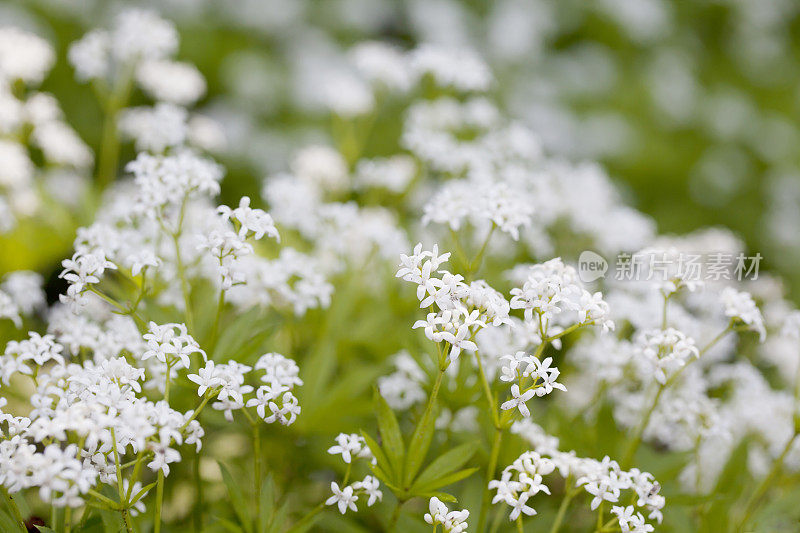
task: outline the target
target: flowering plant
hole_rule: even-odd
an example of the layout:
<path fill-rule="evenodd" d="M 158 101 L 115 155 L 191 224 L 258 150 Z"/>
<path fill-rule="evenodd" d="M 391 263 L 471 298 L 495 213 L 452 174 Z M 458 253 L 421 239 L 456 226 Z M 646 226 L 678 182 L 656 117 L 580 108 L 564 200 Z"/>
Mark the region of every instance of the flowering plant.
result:
<path fill-rule="evenodd" d="M 291 112 L 308 120 L 325 116 L 314 143 L 293 139 L 290 155 L 262 178 L 247 171 L 238 143 L 226 142 L 239 123 L 233 113 L 203 100 L 214 87 L 193 64 L 180 60 L 180 34 L 174 22 L 152 10 L 128 7 L 58 51 L 33 31 L 0 27 L 0 232 L 11 236 L 42 223 L 71 235 L 53 275 L 38 264 L 3 272 L 0 281 L 0 529 L 5 532 L 277 531 L 595 531 L 738 531 L 775 526 L 769 509 L 792 507 L 800 459 L 800 315 L 770 273 L 745 281 L 719 277 L 700 282 L 674 262 L 634 280 L 583 275 L 580 248 L 670 261 L 686 252 L 744 254 L 744 244 L 721 228 L 663 237 L 649 217 L 627 205 L 601 164 L 568 157 L 505 112 L 492 67 L 474 50 L 430 43 L 404 48 L 377 41 L 364 41 L 304 68 L 324 70 L 326 84 L 304 83 Z M 74 73 L 74 85 L 93 90 L 104 119 L 96 156 L 69 123 L 53 95 L 37 90 L 58 58 Z M 248 149 L 267 151 L 270 143 L 254 136 Z M 49 240 L 38 233 L 32 246 L 45 249 Z"/>

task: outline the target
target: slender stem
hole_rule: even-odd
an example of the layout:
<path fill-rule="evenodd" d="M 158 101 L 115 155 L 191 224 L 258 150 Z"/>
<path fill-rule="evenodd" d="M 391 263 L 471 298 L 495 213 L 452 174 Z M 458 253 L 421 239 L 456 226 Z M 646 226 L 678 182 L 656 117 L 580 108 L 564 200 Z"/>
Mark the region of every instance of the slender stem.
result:
<path fill-rule="evenodd" d="M 596 525 L 596 531 L 602 531 L 603 525 L 603 511 L 604 503 L 605 502 L 601 501 L 599 506 L 598 509 Z"/>
<path fill-rule="evenodd" d="M 521 515 L 517 517 L 516 522 L 516 528 L 518 533 L 523 533 L 524 531 L 523 526 L 522 517 Z"/>
<path fill-rule="evenodd" d="M 201 449 L 193 456 L 193 475 L 194 479 L 196 496 L 193 508 L 193 525 L 195 531 L 203 531 L 203 492 L 202 481 L 200 471 L 200 465 Z"/>
<path fill-rule="evenodd" d="M 325 504 L 324 503 L 320 503 L 304 516 L 290 528 L 287 531 L 287 533 L 291 533 L 297 531 L 304 531 L 307 529 L 307 525 L 313 520 L 315 516 L 321 512 L 324 508 Z"/>
<path fill-rule="evenodd" d="M 405 502 L 401 500 L 398 500 L 395 506 L 388 525 L 387 531 L 392 532 L 396 530 L 398 519 L 399 521 L 400 512 L 402 507 Z"/>
<path fill-rule="evenodd" d="M 642 441 L 644 432 L 663 392 L 667 388 L 663 385 L 659 384 L 658 389 L 648 408 L 645 412 L 636 429 L 633 437 L 623 457 L 622 464 L 624 469 L 629 469 L 636 453 Z"/>
<path fill-rule="evenodd" d="M 161 527 L 161 521 L 163 501 L 164 479 L 164 474 L 163 469 L 159 469 L 157 476 L 156 493 L 156 501 L 154 525 L 154 533 L 160 533 Z M 169 405 L 169 399 L 172 363 L 168 361 L 166 364 L 166 369 L 165 388 L 164 399 Z M 183 425 L 188 427 L 189 420 Z"/>
<path fill-rule="evenodd" d="M 51 505 L 51 511 L 50 515 L 51 528 L 54 530 L 58 530 L 57 509 L 55 505 Z"/>
<path fill-rule="evenodd" d="M 111 431 L 112 441 L 114 456 L 117 471 L 116 474 L 119 497 L 119 508 L 128 533 L 133 533 L 133 529 L 128 510 L 128 500 L 124 489 L 122 471 L 115 433 L 115 429 L 112 426 Z"/>
<path fill-rule="evenodd" d="M 179 430 L 182 433 L 189 425 L 193 420 L 195 420 L 200 413 L 208 402 L 215 394 L 210 394 L 207 392 L 205 396 L 201 402 L 198 406 L 194 411 L 190 417 Z"/>
<path fill-rule="evenodd" d="M 23 533 L 27 533 L 27 528 L 19 508 L 14 500 L 13 495 L 9 493 L 5 486 L 0 485 L 0 491 L 7 506 L 11 512 L 11 515 L 15 522 Z"/>
<path fill-rule="evenodd" d="M 467 273 L 470 278 L 478 271 L 480 267 L 486 250 L 492 236 L 497 226 L 493 222 L 481 247 L 472 262 L 468 266 Z"/>
<path fill-rule="evenodd" d="M 477 530 L 476 531 L 480 533 L 484 532 L 491 496 L 488 487 L 489 482 L 493 480 L 497 465 L 503 432 L 503 428 L 501 424 L 495 428 L 493 441 L 487 468 L 486 479 L 484 484 Z"/>
<path fill-rule="evenodd" d="M 571 483 L 571 476 L 568 477 L 565 483 L 566 484 L 565 493 L 560 505 L 556 516 L 550 530 L 550 533 L 557 533 L 561 526 L 568 507 L 577 492 L 577 491 L 572 490 Z"/>
<path fill-rule="evenodd" d="M 486 377 L 479 351 L 476 350 L 475 353 L 480 379 L 484 394 L 488 402 L 493 422 L 496 428 L 499 423 L 496 404 L 493 394 L 492 394 L 490 385 Z"/>
<path fill-rule="evenodd" d="M 157 478 L 156 493 L 156 502 L 154 524 L 154 533 L 159 533 L 161 530 L 161 521 L 163 498 L 163 493 L 164 477 L 163 470 L 159 469 Z"/>
<path fill-rule="evenodd" d="M 781 453 L 773 464 L 771 469 L 768 474 L 764 477 L 749 499 L 742 514 L 742 517 L 738 524 L 737 531 L 743 530 L 752 516 L 753 512 L 757 509 L 762 498 L 782 469 L 785 458 L 791 450 L 796 440 L 798 434 L 796 430 L 792 437 L 788 441 Z"/>
<path fill-rule="evenodd" d="M 72 516 L 72 507 L 66 506 L 64 514 L 64 533 L 70 533 L 71 528 Z"/>
<path fill-rule="evenodd" d="M 191 333 L 195 333 L 191 300 L 190 287 L 185 272 L 185 266 L 183 262 L 180 250 L 179 233 L 172 233 L 172 238 L 175 250 L 177 271 L 181 281 L 181 285 L 184 302 L 187 327 Z M 185 207 L 185 200 L 182 206 L 180 219 L 182 220 Z"/>
<path fill-rule="evenodd" d="M 659 384 L 659 387 L 651 403 L 645 412 L 642 419 L 637 427 L 634 437 L 627 449 L 622 462 L 623 468 L 630 468 L 631 464 L 636 452 L 641 444 L 644 432 L 664 390 L 674 383 L 682 373 L 693 361 L 698 359 L 721 340 L 728 332 L 732 331 L 732 325 L 730 324 L 698 352 L 698 357 L 689 361 L 675 372 L 664 384 Z"/>
<path fill-rule="evenodd" d="M 253 434 L 254 471 L 254 482 L 255 504 L 258 515 L 257 518 L 259 524 L 260 522 L 260 509 L 262 474 L 261 440 L 260 435 L 260 424 L 256 422 L 252 424 Z"/>
<path fill-rule="evenodd" d="M 208 345 L 208 351 L 209 357 L 213 359 L 214 352 L 218 338 L 218 334 L 220 318 L 225 304 L 225 290 L 221 288 L 218 300 L 217 307 Z"/>

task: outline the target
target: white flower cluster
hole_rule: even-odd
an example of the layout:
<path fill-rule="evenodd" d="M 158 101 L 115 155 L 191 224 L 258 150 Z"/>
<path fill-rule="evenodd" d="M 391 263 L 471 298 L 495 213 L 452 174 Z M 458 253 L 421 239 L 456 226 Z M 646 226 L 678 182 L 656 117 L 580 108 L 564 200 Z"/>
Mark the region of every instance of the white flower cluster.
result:
<path fill-rule="evenodd" d="M 406 410 L 416 404 L 424 402 L 427 397 L 423 387 L 427 381 L 426 374 L 413 357 L 406 351 L 401 351 L 393 356 L 393 362 L 396 369 L 392 374 L 378 378 L 378 388 L 381 395 L 393 410 Z"/>
<path fill-rule="evenodd" d="M 425 522 L 432 525 L 442 525 L 444 533 L 462 533 L 466 532 L 468 525 L 466 521 L 470 515 L 467 509 L 450 511 L 444 503 L 434 496 L 429 500 L 429 512 L 424 515 Z"/>
<path fill-rule="evenodd" d="M 666 384 L 667 380 L 690 361 L 699 357 L 699 351 L 695 345 L 694 340 L 674 328 L 669 328 L 665 330 L 648 330 L 637 333 L 633 348 L 635 357 L 641 358 L 642 364 L 649 367 L 646 372 L 652 375 L 658 383 L 662 385 Z"/>
<path fill-rule="evenodd" d="M 130 76 L 138 64 L 152 60 L 163 60 L 176 52 L 178 45 L 178 33 L 173 24 L 151 11 L 139 9 L 127 9 L 119 13 L 110 29 L 94 29 L 70 47 L 68 58 L 74 67 L 78 78 L 82 80 L 103 80 L 114 82 L 127 72 Z"/>
<path fill-rule="evenodd" d="M 356 502 L 361 495 L 367 497 L 367 506 L 370 507 L 378 501 L 382 501 L 383 492 L 379 489 L 380 483 L 376 477 L 369 475 L 365 476 L 362 480 L 346 485 L 353 459 L 358 458 L 367 458 L 374 464 L 375 460 L 364 438 L 360 435 L 340 433 L 335 439 L 337 444 L 328 449 L 328 453 L 334 455 L 341 455 L 343 462 L 349 466 L 344 481 L 345 486 L 341 488 L 337 482 L 331 482 L 332 496 L 325 501 L 325 505 L 337 505 L 340 513 L 345 514 L 348 509 L 357 512 Z"/>
<path fill-rule="evenodd" d="M 738 291 L 731 287 L 726 287 L 721 294 L 721 299 L 725 308 L 725 316 L 729 317 L 733 320 L 758 333 L 762 343 L 766 337 L 766 330 L 761 312 L 755 303 L 752 297 L 749 293 L 742 291 Z"/>
<path fill-rule="evenodd" d="M 575 487 L 581 487 L 593 497 L 589 507 L 594 511 L 603 502 L 617 503 L 623 499 L 622 491 L 628 490 L 632 491 L 636 506 L 649 512 L 648 518 L 661 522 L 665 498 L 659 494 L 660 487 L 651 474 L 634 469 L 627 471 L 620 468 L 617 462 L 605 456 L 601 462 L 595 459 L 578 457 L 574 451 L 566 452 L 560 451 L 558 439 L 549 435 L 539 426 L 529 420 L 515 422 L 511 429 L 512 433 L 518 434 L 532 445 L 534 450 L 523 454 L 515 463 L 508 467 L 510 474 L 504 476 L 502 480 L 493 482 L 498 491 L 503 490 L 525 488 L 525 484 L 507 486 L 504 480 L 512 480 L 512 474 L 518 474 L 521 482 L 532 483 L 531 477 L 538 473 L 544 475 L 555 470 L 566 479 L 574 480 Z M 515 504 L 519 507 L 518 513 L 535 514 L 534 510 L 529 508 L 532 513 L 525 512 L 525 502 Z M 514 497 L 510 500 L 500 499 L 513 506 L 519 498 Z M 542 492 L 550 493 L 540 488 Z"/>
<path fill-rule="evenodd" d="M 593 294 L 585 289 L 574 268 L 564 264 L 559 257 L 529 268 L 523 287 L 512 289 L 511 309 L 523 309 L 527 321 L 537 320 L 542 322 L 544 332 L 557 333 L 551 326 L 566 326 L 574 324 L 588 325 L 592 324 L 601 326 L 605 332 L 614 328 L 614 323 L 609 317 L 609 307 L 599 292 Z"/>
<path fill-rule="evenodd" d="M 328 453 L 334 455 L 341 455 L 343 461 L 347 464 L 351 464 L 353 458 L 369 458 L 374 460 L 371 452 L 363 436 L 356 434 L 348 434 L 340 433 L 335 439 L 337 444 L 328 449 Z"/>
<path fill-rule="evenodd" d="M 515 382 L 511 387 L 511 398 L 500 406 L 502 410 L 509 410 L 518 409 L 524 417 L 530 417 L 530 412 L 525 402 L 536 396 L 541 397 L 551 393 L 555 389 L 566 391 L 566 387 L 556 381 L 560 374 L 558 367 L 551 367 L 553 357 L 548 357 L 541 361 L 535 356 L 521 351 L 513 355 L 506 355 L 501 358 L 502 362 L 500 381 Z M 521 390 L 523 378 L 531 378 L 531 384 Z"/>
<path fill-rule="evenodd" d="M 13 360 L 17 365 L 16 371 L 30 376 L 37 386 L 29 401 L 33 408 L 27 416 L 16 416 L 0 411 L 3 439 L 0 443 L 0 482 L 12 493 L 35 486 L 43 500 L 57 506 L 81 507 L 88 491 L 100 484 L 116 485 L 121 466 L 116 460 L 129 453 L 136 456 L 152 470 L 170 474 L 170 464 L 181 460 L 177 445 L 194 444 L 200 449 L 203 430 L 190 412 L 185 414 L 171 409 L 165 401 L 154 402 L 139 396 L 145 371 L 130 365 L 123 357 L 107 359 L 98 363 L 66 364 L 61 354 L 64 348 L 49 335 L 41 337 L 32 332 L 29 340 L 8 345 L 3 360 L 4 378 L 10 377 L 9 363 Z M 33 370 L 26 364 L 36 364 Z M 137 500 L 145 495 L 137 493 Z"/>
<path fill-rule="evenodd" d="M 70 176 L 76 194 L 80 196 L 86 185 L 86 172 L 93 163 L 93 155 L 90 149 L 67 123 L 57 100 L 50 94 L 33 89 L 46 77 L 53 64 L 55 53 L 50 44 L 36 35 L 12 26 L 0 27 L 0 234 L 16 228 L 17 219 L 34 215 L 43 205 L 43 195 L 65 202 L 71 191 L 61 191 L 47 186 L 61 176 Z"/>
<path fill-rule="evenodd" d="M 15 271 L 5 276 L 0 286 L 0 319 L 9 319 L 19 328 L 22 324 L 22 316 L 28 316 L 38 311 L 43 310 L 46 302 L 43 287 L 43 277 L 37 273 L 29 271 Z"/>
<path fill-rule="evenodd" d="M 137 193 L 133 206 L 133 210 L 155 218 L 164 218 L 166 210 L 179 208 L 188 198 L 205 195 L 214 196 L 219 193 L 220 188 L 219 183 L 224 173 L 221 167 L 209 159 L 203 158 L 187 150 L 166 156 L 157 156 L 144 153 L 139 153 L 136 159 L 126 165 L 126 170 L 133 175 Z"/>
<path fill-rule="evenodd" d="M 451 361 L 456 359 L 464 348 L 473 352 L 477 347 L 473 340 L 476 333 L 488 323 L 499 325 L 508 321 L 509 304 L 502 295 L 481 281 L 468 284 L 463 281 L 463 276 L 453 274 L 445 270 L 439 270 L 440 266 L 450 258 L 450 252 L 440 255 L 436 244 L 431 251 L 423 251 L 421 242 L 415 247 L 412 255 L 401 254 L 401 264 L 395 276 L 417 285 L 417 297 L 420 301 L 420 308 L 436 305 L 438 312 L 428 312 L 426 319 L 417 321 L 412 328 L 423 328 L 427 338 L 438 343 L 444 341 L 450 345 L 449 356 Z"/>
<path fill-rule="evenodd" d="M 532 450 L 524 453 L 502 471 L 501 480 L 491 480 L 488 487 L 497 491 L 491 503 L 503 502 L 512 508 L 509 518 L 511 521 L 515 520 L 522 514 L 530 516 L 537 514 L 536 510 L 528 504 L 528 500 L 540 492 L 550 495 L 550 490 L 543 482 L 543 477 L 553 472 L 556 465 L 549 459 L 541 456 Z"/>
<path fill-rule="evenodd" d="M 251 236 L 257 241 L 266 235 L 279 241 L 279 235 L 271 216 L 260 209 L 254 209 L 250 207 L 250 198 L 245 196 L 240 199 L 239 207 L 232 209 L 227 206 L 218 206 L 221 223 L 202 236 L 198 249 L 207 250 L 215 262 L 220 279 L 219 284 L 223 290 L 228 290 L 235 284 L 243 284 L 247 277 L 240 263 L 243 257 L 254 253 L 253 246 L 245 240 Z M 231 229 L 232 224 L 237 231 Z"/>
<path fill-rule="evenodd" d="M 330 148 L 322 146 L 311 146 L 297 153 L 291 164 L 292 174 L 281 174 L 267 178 L 262 194 L 270 206 L 272 215 L 280 227 L 297 231 L 302 238 L 313 245 L 314 255 L 318 257 L 326 271 L 338 272 L 348 266 L 361 266 L 376 256 L 384 259 L 392 259 L 409 246 L 395 214 L 383 207 L 361 207 L 355 202 L 326 201 L 325 194 L 335 196 L 349 186 L 350 179 L 346 163 L 341 154 Z"/>
<path fill-rule="evenodd" d="M 226 420 L 233 421 L 233 411 L 248 407 L 255 407 L 258 416 L 267 423 L 279 422 L 284 425 L 290 425 L 295 421 L 301 410 L 297 399 L 292 392 L 293 388 L 303 383 L 299 376 L 299 369 L 294 361 L 276 353 L 266 353 L 259 358 L 254 368 L 265 372 L 260 378 L 265 384 L 255 389 L 255 396 L 247 398 L 254 390 L 253 386 L 246 384 L 246 376 L 254 369 L 232 360 L 223 364 L 207 361 L 204 367 L 200 368 L 197 374 L 191 374 L 186 377 L 198 386 L 198 396 L 216 400 L 212 405 L 213 409 L 223 411 Z"/>

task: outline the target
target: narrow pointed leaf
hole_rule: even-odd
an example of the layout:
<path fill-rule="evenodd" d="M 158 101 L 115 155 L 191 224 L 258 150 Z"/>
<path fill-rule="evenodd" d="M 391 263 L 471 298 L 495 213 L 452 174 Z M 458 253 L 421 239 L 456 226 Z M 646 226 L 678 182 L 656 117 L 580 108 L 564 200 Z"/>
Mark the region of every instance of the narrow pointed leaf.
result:
<path fill-rule="evenodd" d="M 222 474 L 223 480 L 227 488 L 230 501 L 242 527 L 248 533 L 252 533 L 252 522 L 247 504 L 241 489 L 227 468 L 222 462 L 218 462 Z"/>
<path fill-rule="evenodd" d="M 409 443 L 403 474 L 403 486 L 407 487 L 411 485 L 414 479 L 425 459 L 433 437 L 435 427 L 435 413 L 436 409 L 434 404 L 430 409 L 426 409 L 415 430 Z"/>
<path fill-rule="evenodd" d="M 417 478 L 414 482 L 414 486 L 423 486 L 447 475 L 460 468 L 470 460 L 476 451 L 478 447 L 477 441 L 472 441 L 456 447 L 440 456 L 431 463 Z"/>
<path fill-rule="evenodd" d="M 405 452 L 404 444 L 397 419 L 394 413 L 388 404 L 376 389 L 375 394 L 375 399 L 377 414 L 377 419 L 380 433 L 383 443 L 383 449 L 392 467 L 393 474 L 392 479 L 399 481 L 402 480 L 403 470 L 403 463 Z"/>
<path fill-rule="evenodd" d="M 367 446 L 374 457 L 375 457 L 377 465 L 384 473 L 388 475 L 392 472 L 392 467 L 383 451 L 374 439 L 368 435 L 365 431 L 361 431 L 361 434 L 365 440 Z"/>
<path fill-rule="evenodd" d="M 259 520 L 258 529 L 260 533 L 267 533 L 269 524 L 272 520 L 274 511 L 274 482 L 271 474 L 268 474 L 265 479 L 262 485 L 259 506 Z"/>
<path fill-rule="evenodd" d="M 475 468 L 469 468 L 467 469 L 463 469 L 439 478 L 424 485 L 416 485 L 412 490 L 413 493 L 421 492 L 425 493 L 457 482 L 469 476 L 479 469 Z"/>

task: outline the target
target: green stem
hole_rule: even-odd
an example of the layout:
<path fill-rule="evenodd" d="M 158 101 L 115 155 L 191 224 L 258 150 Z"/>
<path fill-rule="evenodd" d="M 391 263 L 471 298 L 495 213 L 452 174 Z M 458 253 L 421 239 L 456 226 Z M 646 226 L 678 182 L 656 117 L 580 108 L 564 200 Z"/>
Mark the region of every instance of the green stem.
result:
<path fill-rule="evenodd" d="M 659 385 L 658 389 L 653 399 L 648 408 L 645 412 L 636 429 L 633 437 L 622 459 L 622 465 L 623 469 L 629 469 L 636 453 L 642 442 L 644 432 L 663 392 L 666 389 L 665 385 Z"/>
<path fill-rule="evenodd" d="M 160 533 L 161 529 L 161 522 L 163 498 L 163 493 L 164 477 L 163 470 L 159 469 L 157 478 L 156 493 L 156 502 L 154 524 L 154 533 Z"/>
<path fill-rule="evenodd" d="M 489 482 L 493 480 L 497 466 L 503 431 L 503 426 L 496 426 L 487 469 L 486 478 L 484 485 L 479 517 L 478 522 L 477 532 L 482 533 L 485 529 L 486 520 L 490 502 L 491 495 L 488 486 Z"/>
<path fill-rule="evenodd" d="M 307 530 L 307 527 L 312 521 L 324 508 L 325 503 L 320 503 L 304 516 L 290 528 L 287 531 L 287 533 L 292 533 Z"/>
<path fill-rule="evenodd" d="M 481 247 L 472 262 L 469 263 L 467 271 L 468 277 L 471 278 L 473 274 L 477 273 L 482 263 L 483 258 L 488 245 L 493 234 L 497 226 L 494 222 L 492 225 Z"/>
<path fill-rule="evenodd" d="M 64 533 L 70 533 L 71 528 L 72 516 L 72 507 L 66 506 L 64 514 Z"/>
<path fill-rule="evenodd" d="M 27 533 L 27 528 L 24 520 L 18 506 L 16 504 L 13 497 L 4 486 L 0 485 L 0 491 L 7 506 L 11 512 L 11 515 L 15 522 L 23 533 Z"/>
<path fill-rule="evenodd" d="M 598 508 L 597 518 L 596 525 L 596 531 L 598 532 L 602 531 L 603 525 L 603 511 L 604 503 L 602 500 Z"/>
<path fill-rule="evenodd" d="M 782 469 L 785 458 L 791 450 L 798 434 L 796 431 L 773 464 L 771 469 L 768 474 L 764 477 L 749 499 L 742 514 L 742 517 L 738 524 L 737 531 L 743 531 L 748 522 L 759 505 L 760 501 Z"/>
<path fill-rule="evenodd" d="M 476 350 L 475 353 L 480 379 L 483 391 L 488 403 L 494 425 L 497 427 L 499 423 L 499 416 L 498 418 L 496 403 L 493 395 L 491 391 L 491 387 L 486 377 L 479 351 Z"/>
<path fill-rule="evenodd" d="M 220 318 L 225 304 L 225 290 L 221 289 L 219 295 L 216 312 L 210 335 L 210 339 L 208 345 L 208 351 L 209 357 L 213 360 L 214 351 L 217 343 Z"/>
<path fill-rule="evenodd" d="M 261 439 L 260 436 L 260 424 L 256 422 L 252 425 L 253 431 L 253 442 L 254 464 L 254 481 L 255 503 L 257 514 L 257 523 L 260 523 L 260 510 L 262 475 Z"/>
<path fill-rule="evenodd" d="M 571 476 L 569 476 L 565 482 L 565 493 L 560 505 L 556 516 L 550 530 L 550 533 L 557 533 L 561 526 L 568 507 L 577 492 L 572 490 L 571 483 Z"/>
<path fill-rule="evenodd" d="M 516 522 L 516 528 L 518 533 L 523 533 L 524 531 L 523 526 L 522 517 L 521 515 L 517 517 Z"/>
<path fill-rule="evenodd" d="M 399 521 L 400 512 L 402 507 L 405 502 L 401 500 L 398 500 L 395 506 L 388 525 L 387 531 L 392 532 L 396 530 L 398 519 Z"/>
<path fill-rule="evenodd" d="M 175 250 L 176 258 L 176 265 L 179 277 L 181 281 L 181 287 L 185 306 L 186 324 L 190 333 L 195 333 L 191 300 L 190 287 L 185 272 L 185 266 L 183 262 L 180 250 L 179 237 L 180 233 L 173 233 L 172 238 Z M 185 201 L 181 208 L 181 214 L 180 218 L 182 221 L 185 205 Z"/>
<path fill-rule="evenodd" d="M 200 458 L 202 449 L 193 455 L 193 475 L 194 479 L 196 496 L 193 508 L 193 526 L 195 531 L 203 531 L 203 515 L 202 511 L 203 507 L 203 492 L 202 481 L 200 473 Z"/>

